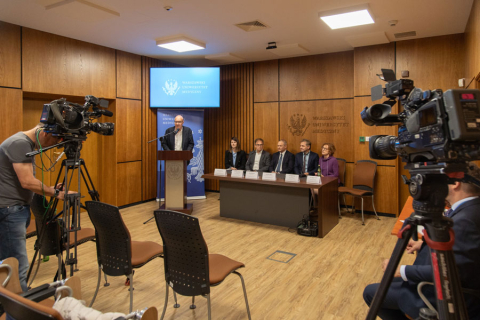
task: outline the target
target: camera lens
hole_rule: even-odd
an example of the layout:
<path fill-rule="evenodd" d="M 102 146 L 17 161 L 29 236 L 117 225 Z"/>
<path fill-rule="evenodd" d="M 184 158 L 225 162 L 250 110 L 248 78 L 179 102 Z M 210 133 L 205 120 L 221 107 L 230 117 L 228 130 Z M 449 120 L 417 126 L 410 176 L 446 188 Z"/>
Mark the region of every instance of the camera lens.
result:
<path fill-rule="evenodd" d="M 89 126 L 90 130 L 91 130 L 94 132 L 104 135 L 113 135 L 114 131 L 114 123 L 107 122 L 105 123 L 101 123 L 97 122 L 95 123 L 90 123 Z"/>
<path fill-rule="evenodd" d="M 389 160 L 396 159 L 397 155 L 395 147 L 395 144 L 397 140 L 397 137 L 391 136 L 378 135 L 370 137 L 370 142 L 369 147 L 370 157 L 374 159 L 378 159 Z"/>

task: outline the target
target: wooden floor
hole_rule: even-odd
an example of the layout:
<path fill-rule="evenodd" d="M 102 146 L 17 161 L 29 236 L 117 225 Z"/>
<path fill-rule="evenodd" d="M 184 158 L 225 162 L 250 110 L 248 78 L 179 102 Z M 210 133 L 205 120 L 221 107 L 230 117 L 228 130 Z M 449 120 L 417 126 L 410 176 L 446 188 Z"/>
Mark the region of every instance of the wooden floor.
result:
<path fill-rule="evenodd" d="M 382 275 L 381 264 L 384 259 L 389 257 L 396 241 L 396 237 L 389 235 L 396 219 L 384 217 L 377 221 L 372 215 L 366 216 L 365 226 L 361 225 L 361 216 L 346 213 L 337 226 L 323 239 L 299 236 L 286 228 L 223 218 L 219 217 L 219 193 L 207 193 L 207 200 L 194 200 L 194 216 L 199 218 L 203 234 L 211 253 L 219 253 L 244 263 L 247 267 L 241 270 L 245 279 L 252 319 L 364 319 L 368 310 L 363 300 L 362 291 L 367 284 L 380 281 Z M 163 259 L 156 259 L 135 272 L 134 309 L 156 306 L 161 314 L 165 297 Z M 212 319 L 247 319 L 241 283 L 237 276 L 231 275 L 219 286 L 211 289 Z M 121 210 L 124 221 L 130 231 L 133 240 L 148 240 L 162 242 L 154 221 L 144 225 L 144 221 L 152 216 L 159 203 L 154 201 Z M 128 287 L 124 285 L 125 277 L 109 277 L 110 287 L 101 286 L 94 307 L 103 312 L 115 311 L 128 313 L 129 297 Z M 79 270 L 76 274 L 81 278 L 83 298 L 89 303 L 93 295 L 97 279 L 96 243 L 90 242 L 79 246 Z M 180 309 L 173 309 L 173 297 L 171 289 L 166 319 L 207 319 L 206 299 L 197 297 L 195 310 L 189 309 L 191 298 L 179 296 Z M 50 261 L 42 263 L 33 286 L 51 282 L 56 271 L 56 257 L 50 257 Z M 266 259 L 277 250 L 297 254 L 290 262 L 284 263 Z M 30 260 L 33 255 L 34 238 L 26 240 Z M 88 217 L 84 212 L 82 227 L 92 227 Z M 414 256 L 408 255 L 403 258 L 405 262 L 411 262 Z M 278 259 L 285 258 L 279 254 Z"/>

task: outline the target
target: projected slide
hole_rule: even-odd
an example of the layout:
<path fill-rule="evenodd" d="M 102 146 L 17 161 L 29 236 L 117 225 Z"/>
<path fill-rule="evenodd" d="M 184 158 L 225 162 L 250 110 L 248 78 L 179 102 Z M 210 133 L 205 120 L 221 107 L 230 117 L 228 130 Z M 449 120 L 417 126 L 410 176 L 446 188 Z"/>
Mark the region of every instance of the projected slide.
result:
<path fill-rule="evenodd" d="M 220 68 L 150 68 L 150 108 L 182 107 L 193 108 L 220 107 Z"/>

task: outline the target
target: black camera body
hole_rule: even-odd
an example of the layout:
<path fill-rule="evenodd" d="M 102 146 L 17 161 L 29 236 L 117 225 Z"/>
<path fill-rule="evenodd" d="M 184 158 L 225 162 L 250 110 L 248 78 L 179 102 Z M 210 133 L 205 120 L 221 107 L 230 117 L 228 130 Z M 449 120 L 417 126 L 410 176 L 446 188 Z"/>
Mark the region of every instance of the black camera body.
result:
<path fill-rule="evenodd" d="M 313 221 L 308 221 L 304 219 L 302 219 L 302 220 L 297 226 L 297 234 L 305 236 L 316 237 L 318 236 L 318 226 L 317 222 Z"/>
<path fill-rule="evenodd" d="M 399 125 L 398 137 L 392 136 L 379 135 L 370 137 L 369 149 L 371 159 L 394 159 L 399 155 L 403 162 L 407 162 L 406 169 L 416 169 L 422 166 L 434 165 L 440 163 L 462 163 L 480 159 L 480 90 L 455 89 L 444 92 L 440 90 L 426 91 L 413 87 L 413 81 L 404 78 L 401 85 L 398 79 L 394 86 L 387 84 L 383 94 L 390 93 L 389 99 L 382 104 L 377 104 L 363 110 L 361 114 L 363 120 L 367 125 L 386 126 Z M 395 97 L 399 99 L 403 106 L 404 110 L 398 114 L 390 114 L 391 108 L 396 102 Z M 373 87 L 372 92 L 372 100 L 378 100 L 378 87 Z M 411 81 L 412 89 L 407 89 L 408 93 L 400 88 L 406 84 L 408 88 Z"/>
<path fill-rule="evenodd" d="M 75 103 L 69 102 L 64 98 L 55 100 L 48 104 L 44 104 L 41 117 L 40 122 L 45 124 L 44 131 L 53 135 L 67 138 L 70 137 L 77 137 L 85 141 L 85 136 L 92 131 L 104 135 L 113 135 L 114 131 L 114 123 L 107 122 L 103 123 L 92 121 L 99 118 L 103 115 L 111 117 L 113 113 L 107 110 L 100 109 L 97 107 L 108 108 L 108 100 L 100 99 L 90 95 L 85 97 L 86 104 L 82 105 Z"/>

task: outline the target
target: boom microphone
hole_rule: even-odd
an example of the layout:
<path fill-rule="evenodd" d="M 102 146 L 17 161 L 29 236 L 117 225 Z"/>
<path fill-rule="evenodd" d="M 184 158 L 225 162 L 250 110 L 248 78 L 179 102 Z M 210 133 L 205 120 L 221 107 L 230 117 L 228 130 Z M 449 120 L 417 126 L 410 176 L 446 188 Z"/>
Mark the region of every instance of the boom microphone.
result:
<path fill-rule="evenodd" d="M 113 116 L 113 112 L 112 112 L 108 110 L 98 109 L 99 110 L 95 110 L 96 115 L 97 114 L 100 114 L 108 117 L 112 117 Z"/>

